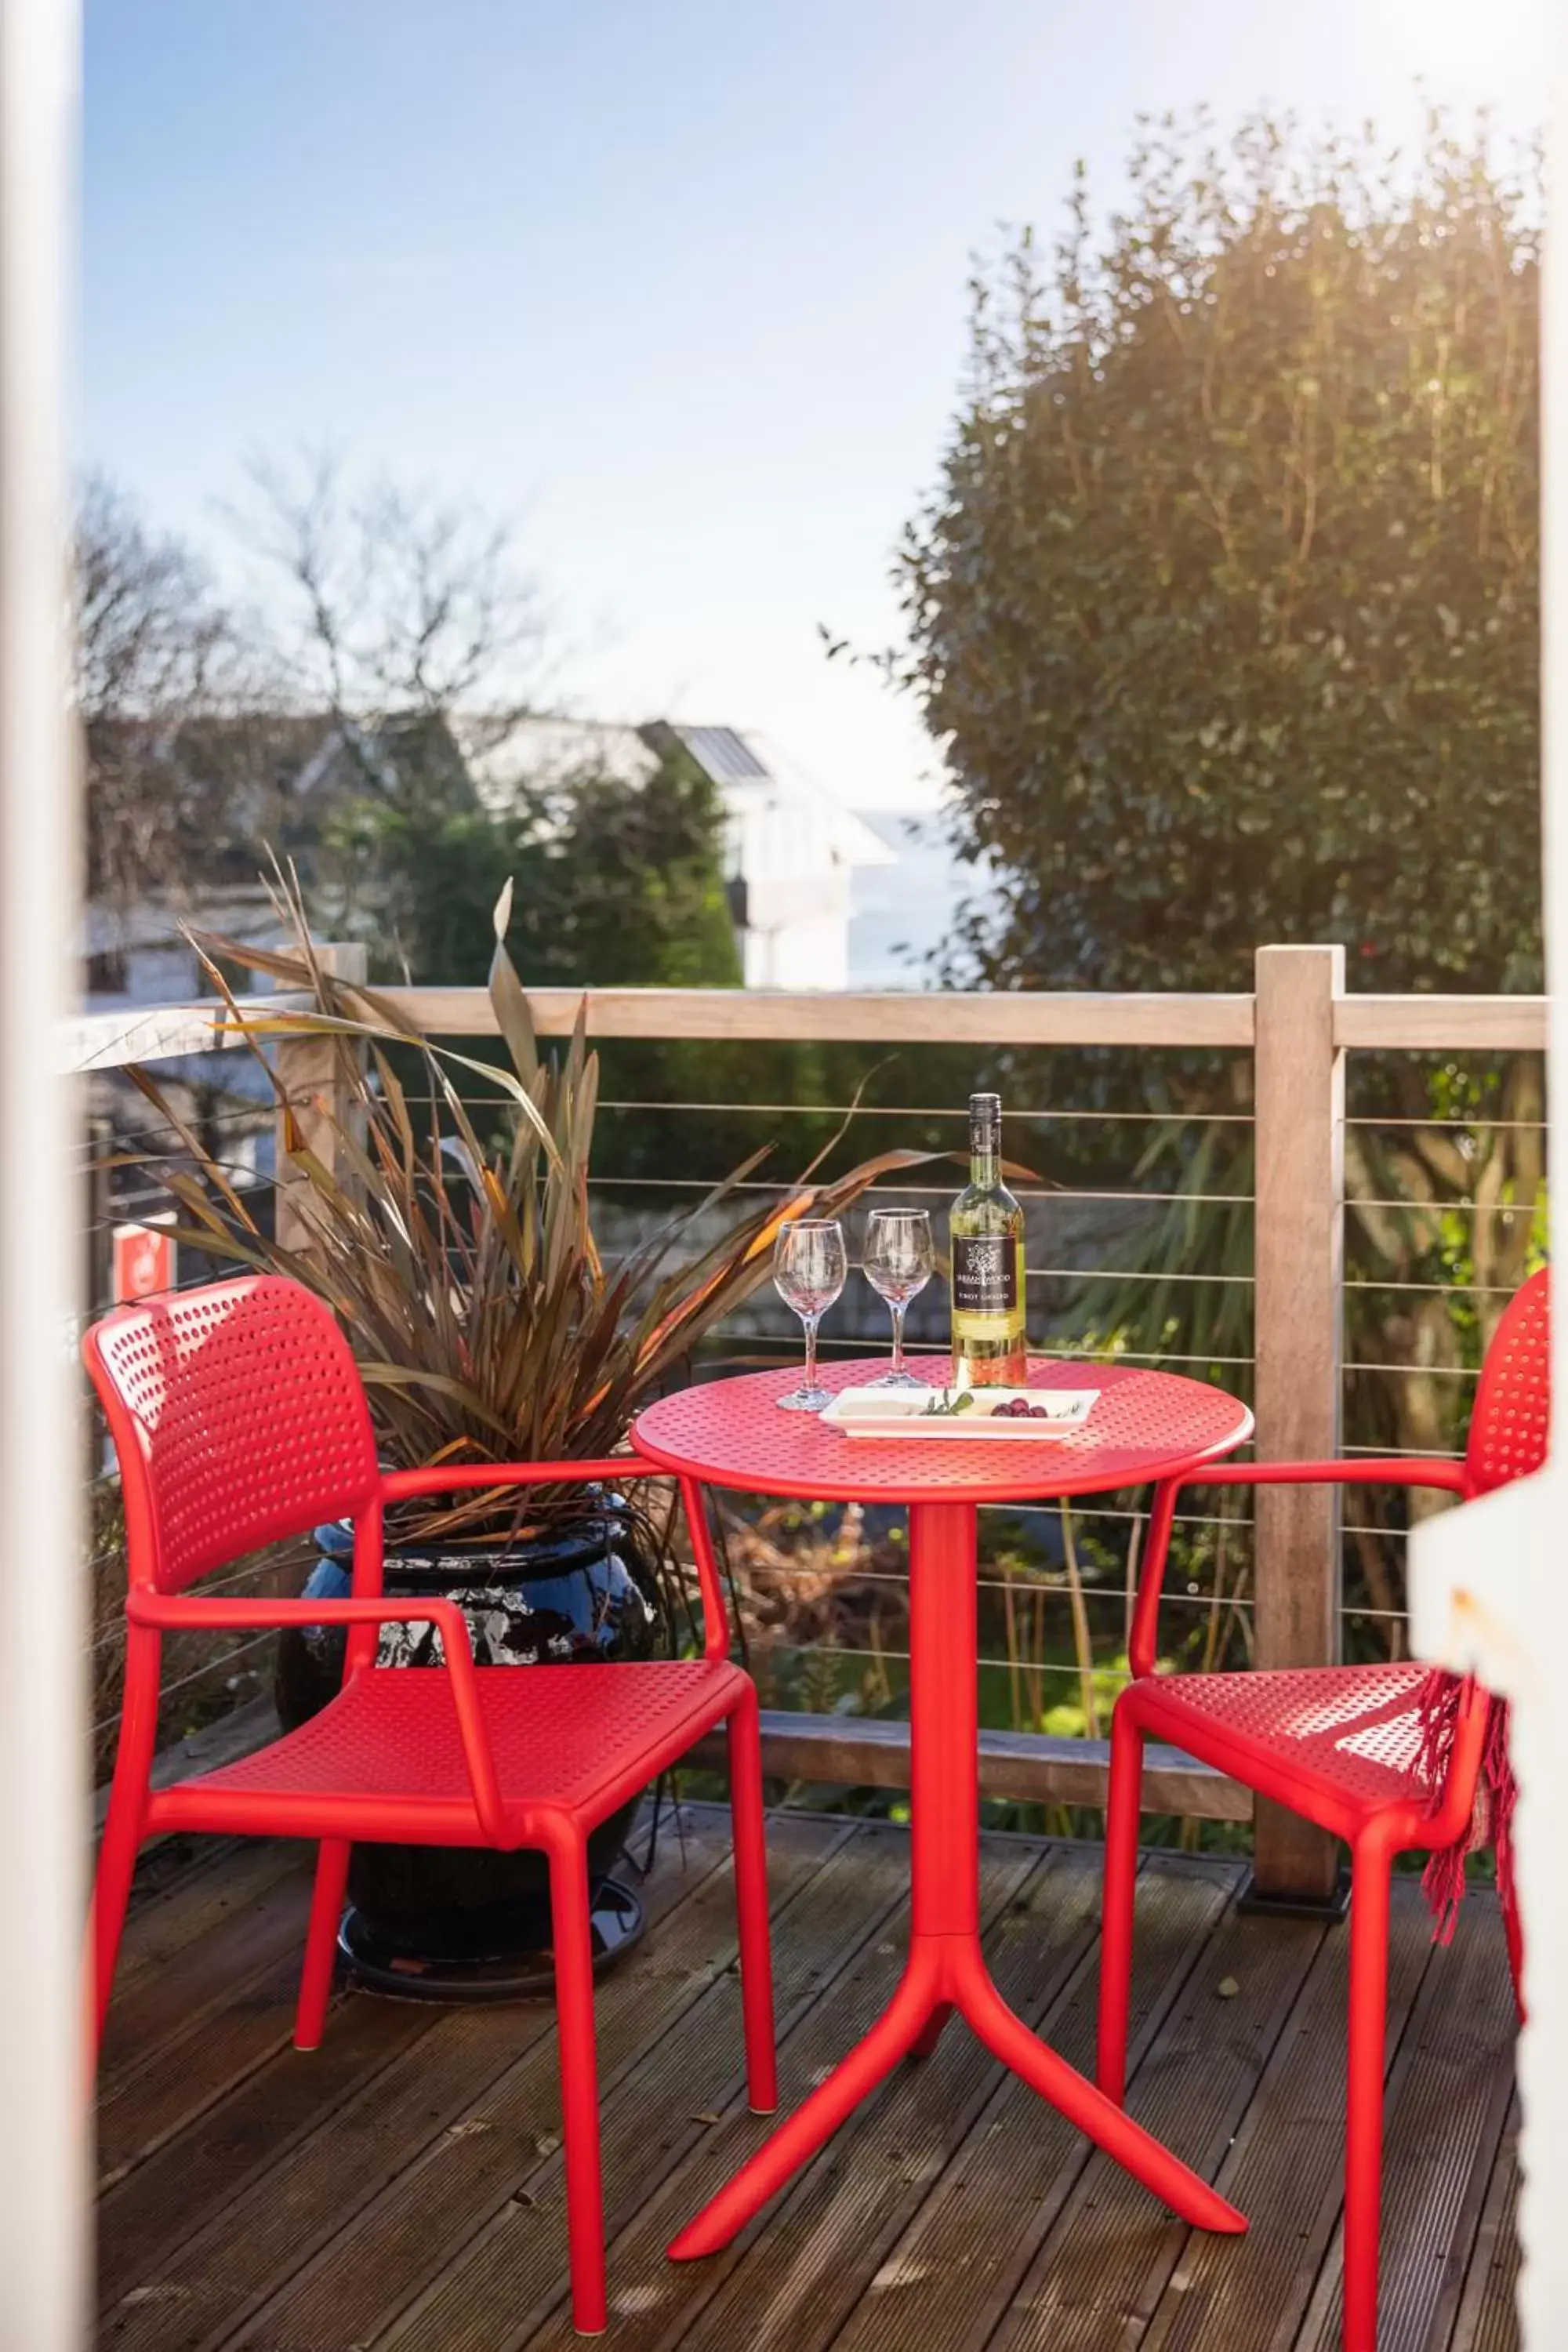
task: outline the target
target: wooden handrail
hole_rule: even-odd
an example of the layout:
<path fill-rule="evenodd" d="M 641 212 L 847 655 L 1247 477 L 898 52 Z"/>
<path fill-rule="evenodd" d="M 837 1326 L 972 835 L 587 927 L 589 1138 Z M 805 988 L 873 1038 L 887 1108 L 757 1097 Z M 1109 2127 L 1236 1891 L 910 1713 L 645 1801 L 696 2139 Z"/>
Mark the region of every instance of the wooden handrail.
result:
<path fill-rule="evenodd" d="M 238 1030 L 226 1024 L 226 1007 L 216 999 L 195 1003 L 79 1014 L 62 1025 L 59 1064 L 65 1074 L 80 1075 L 184 1057 L 237 1046 L 244 1042 Z M 258 998 L 254 1009 L 261 1011 L 269 1000 Z"/>
<path fill-rule="evenodd" d="M 1549 997 L 1542 995 L 1451 996 L 1434 993 L 1384 995 L 1343 993 L 1334 1002 L 1333 1041 L 1339 1049 L 1545 1052 L 1547 1042 Z"/>
<path fill-rule="evenodd" d="M 598 1037 L 911 1044 L 1251 1048 L 1255 1041 L 1256 998 L 1247 994 L 907 991 L 848 992 L 723 990 L 543 988 L 529 991 L 529 1004 L 540 1035 L 567 1034 L 585 997 L 590 1034 Z M 1349 995 L 1334 1000 L 1332 1043 L 1339 1049 L 1543 1051 L 1549 1000 L 1542 996 Z M 65 1070 L 79 1074 L 229 1048 L 241 1042 L 216 999 L 203 1002 L 80 1015 L 65 1024 L 61 1058 Z M 381 992 L 427 1034 L 459 1037 L 499 1034 L 488 994 L 479 988 L 392 988 Z M 258 996 L 242 1003 L 258 1014 L 282 1000 Z"/>
<path fill-rule="evenodd" d="M 1254 1030 L 1251 995 L 995 992 L 784 992 L 713 989 L 552 989 L 530 990 L 530 1008 L 540 1034 L 569 1034 L 585 1000 L 590 1034 L 626 1038 L 859 1043 L 1250 1047 Z M 386 997 L 431 1034 L 495 1034 L 498 1025 L 483 991 L 393 989 Z"/>

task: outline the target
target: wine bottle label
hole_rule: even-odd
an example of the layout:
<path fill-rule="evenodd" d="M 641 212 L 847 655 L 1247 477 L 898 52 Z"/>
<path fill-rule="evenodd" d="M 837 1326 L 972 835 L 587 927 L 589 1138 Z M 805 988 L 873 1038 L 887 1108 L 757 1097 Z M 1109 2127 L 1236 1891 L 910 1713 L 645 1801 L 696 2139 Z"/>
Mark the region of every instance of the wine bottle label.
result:
<path fill-rule="evenodd" d="M 1019 1311 L 1018 1260 L 1020 1254 L 1016 1241 L 1008 1234 L 952 1237 L 952 1307 L 955 1315 L 1014 1318 Z"/>

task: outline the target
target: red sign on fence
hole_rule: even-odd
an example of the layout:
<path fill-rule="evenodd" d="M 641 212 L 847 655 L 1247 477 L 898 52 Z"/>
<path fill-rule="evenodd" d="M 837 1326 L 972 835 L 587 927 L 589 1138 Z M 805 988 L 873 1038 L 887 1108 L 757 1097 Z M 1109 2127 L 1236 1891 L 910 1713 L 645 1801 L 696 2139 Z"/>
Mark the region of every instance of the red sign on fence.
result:
<path fill-rule="evenodd" d="M 175 1282 L 175 1244 L 172 1234 L 154 1224 L 125 1223 L 112 1228 L 112 1291 L 115 1305 L 132 1302 L 174 1289 Z"/>

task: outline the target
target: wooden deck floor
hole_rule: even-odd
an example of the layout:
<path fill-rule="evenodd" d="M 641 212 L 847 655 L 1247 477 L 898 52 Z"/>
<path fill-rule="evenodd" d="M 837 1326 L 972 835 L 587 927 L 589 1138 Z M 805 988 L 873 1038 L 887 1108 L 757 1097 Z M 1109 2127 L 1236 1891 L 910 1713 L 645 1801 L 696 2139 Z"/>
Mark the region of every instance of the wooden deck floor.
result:
<path fill-rule="evenodd" d="M 1240 2242 L 1191 2236 L 954 2028 L 929 2063 L 904 2068 L 736 2249 L 701 2265 L 668 2265 L 664 2242 L 763 2135 L 741 2092 L 726 1816 L 699 1806 L 685 1814 L 686 1853 L 667 1832 L 647 1889 L 654 1924 L 640 1951 L 602 1983 L 598 2007 L 614 2346 L 644 2352 L 1325 2352 L 1338 2345 L 1338 2234 L 1346 1957 L 1344 1930 L 1237 1916 L 1229 1864 L 1152 1857 L 1143 1872 L 1134 2021 L 1133 2111 L 1244 2207 L 1253 2230 Z M 437 2011 L 353 1994 L 335 2006 L 321 2052 L 302 2058 L 287 2042 L 309 1883 L 300 1849 L 251 1845 L 195 1861 L 155 1850 L 128 1937 L 105 2061 L 100 2107 L 100 2345 L 130 2352 L 565 2352 L 563 2210 L 550 2005 Z M 1402 1885 L 1394 1920 L 1384 2275 L 1384 2352 L 1505 2352 L 1513 2346 L 1512 2016 L 1496 1905 L 1472 1898 L 1453 1949 L 1434 1952 L 1415 1887 Z M 794 1813 L 770 1824 L 783 2095 L 792 2105 L 857 2036 L 887 1996 L 900 1966 L 908 1889 L 907 1838 L 896 1829 Z M 988 1950 L 1008 1998 L 1080 2065 L 1092 2048 L 1099 1853 L 1093 1847 L 992 1838 L 984 1853 Z"/>

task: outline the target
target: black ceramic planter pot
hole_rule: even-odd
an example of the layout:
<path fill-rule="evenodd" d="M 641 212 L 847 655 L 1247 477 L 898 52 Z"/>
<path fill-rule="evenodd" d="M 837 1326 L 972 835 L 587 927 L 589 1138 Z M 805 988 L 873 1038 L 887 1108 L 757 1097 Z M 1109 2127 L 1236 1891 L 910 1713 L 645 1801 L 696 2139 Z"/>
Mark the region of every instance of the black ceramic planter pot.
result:
<path fill-rule="evenodd" d="M 494 1547 L 444 1550 L 388 1549 L 384 1582 L 389 1597 L 440 1594 L 462 1608 L 480 1669 L 509 1672 L 535 1664 L 637 1659 L 653 1654 L 658 1638 L 657 1572 L 640 1526 L 618 1497 L 606 1497 L 592 1516 L 559 1532 Z M 382 1989 L 446 1998 L 502 1998 L 549 1987 L 551 1932 L 547 1864 L 541 1853 L 367 1843 L 353 1848 L 342 1944 L 357 1975 Z M 278 1712 L 286 1729 L 295 1728 L 326 1705 L 341 1685 L 347 1633 L 342 1628 L 288 1629 L 279 1639 L 275 1680 Z M 634 1941 L 642 1923 L 637 1896 L 609 1875 L 624 1851 L 640 1801 L 634 1799 L 592 1833 L 589 1853 L 597 1956 L 606 1959 Z M 349 1592 L 353 1530 L 336 1522 L 316 1529 L 319 1561 L 305 1588 L 305 1597 L 339 1598 Z M 379 1664 L 426 1672 L 439 1661 L 435 1629 L 420 1625 L 384 1629 Z"/>

